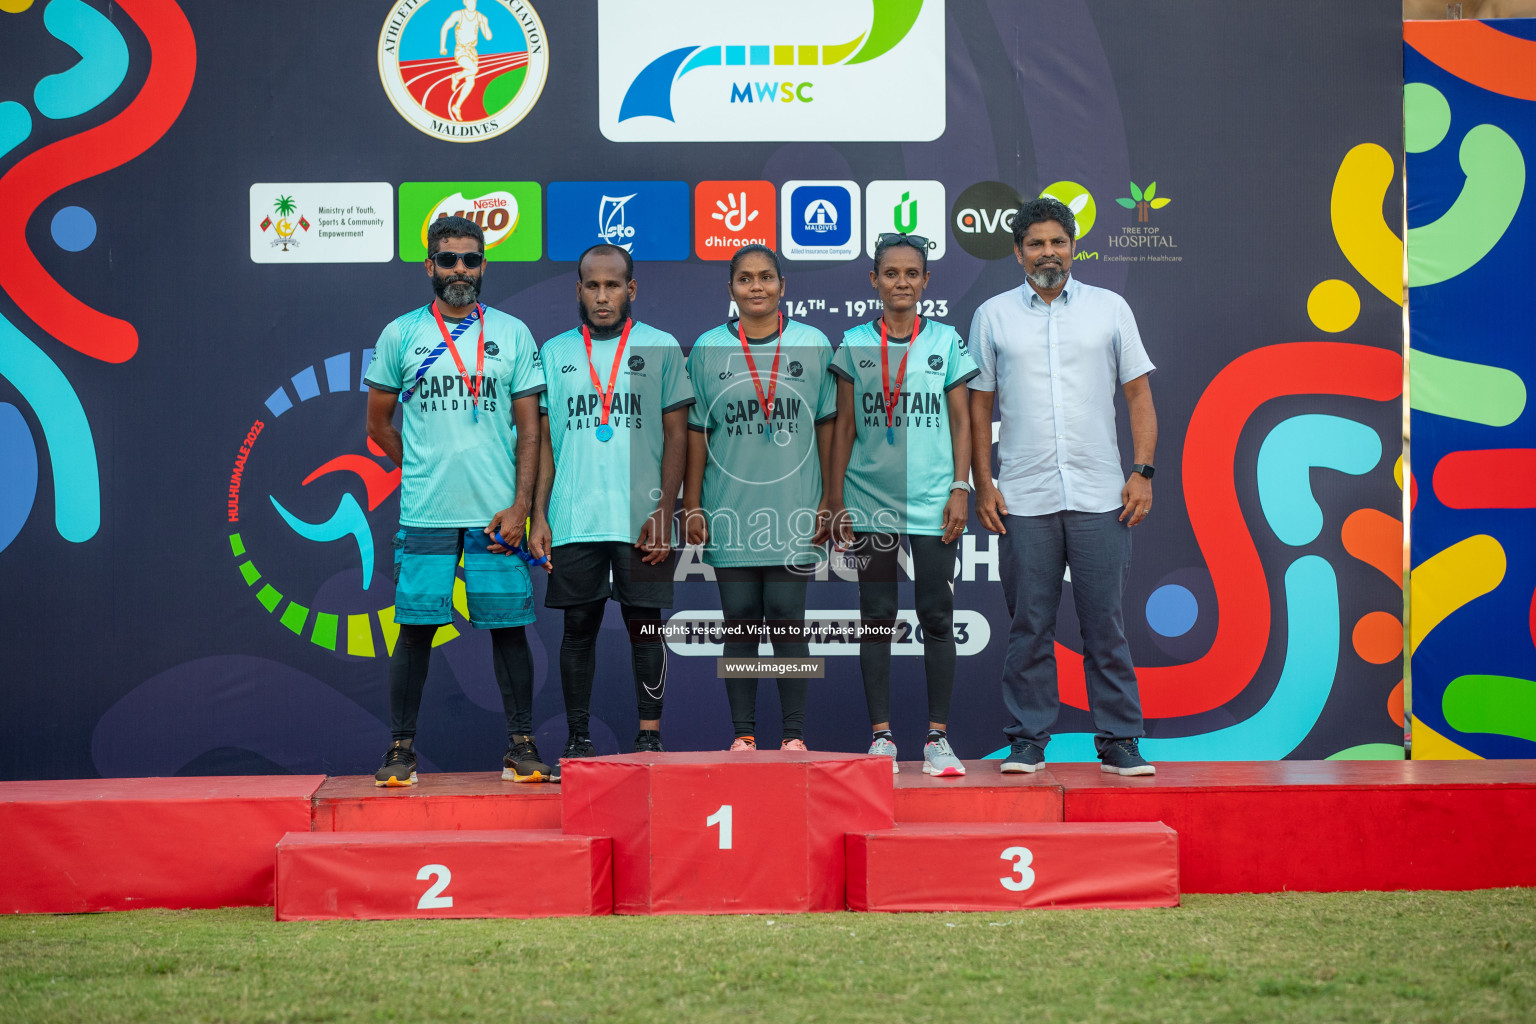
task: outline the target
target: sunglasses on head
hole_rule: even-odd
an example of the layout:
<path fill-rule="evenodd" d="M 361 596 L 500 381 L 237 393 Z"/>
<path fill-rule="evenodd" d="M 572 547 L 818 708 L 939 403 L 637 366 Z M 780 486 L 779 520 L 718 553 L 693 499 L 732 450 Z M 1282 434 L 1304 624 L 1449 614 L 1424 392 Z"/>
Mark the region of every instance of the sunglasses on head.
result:
<path fill-rule="evenodd" d="M 923 236 L 913 234 L 888 232 L 880 234 L 877 238 L 877 247 L 888 247 L 898 245 L 908 245 L 921 250 L 927 250 L 935 247 L 935 243 Z"/>
<path fill-rule="evenodd" d="M 432 256 L 432 260 L 438 268 L 447 270 L 455 268 L 458 263 L 462 261 L 466 269 L 473 270 L 480 268 L 485 260 L 485 254 L 478 252 L 460 253 L 441 251 Z"/>

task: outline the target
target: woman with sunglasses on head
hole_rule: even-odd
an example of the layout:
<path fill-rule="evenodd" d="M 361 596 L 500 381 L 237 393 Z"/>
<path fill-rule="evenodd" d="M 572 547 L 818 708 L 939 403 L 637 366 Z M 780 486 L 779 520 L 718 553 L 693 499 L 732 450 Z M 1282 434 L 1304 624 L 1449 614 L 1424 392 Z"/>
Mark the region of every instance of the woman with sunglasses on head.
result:
<path fill-rule="evenodd" d="M 897 750 L 890 727 L 891 643 L 907 626 L 898 619 L 897 566 L 903 535 L 909 548 L 928 693 L 928 728 L 923 771 L 930 775 L 959 776 L 966 772 L 947 741 L 947 721 L 955 674 L 952 585 L 956 542 L 967 522 L 971 439 L 965 383 L 980 372 L 953 327 L 918 316 L 919 301 L 930 279 L 926 263 L 928 239 L 911 234 L 884 234 L 877 239 L 871 281 L 884 305 L 882 318 L 847 331 L 830 368 L 837 379 L 837 413 L 828 493 L 834 542 L 847 545 L 859 579 L 861 628 L 860 665 L 873 732 L 870 753 L 891 757 L 895 772 Z"/>
<path fill-rule="evenodd" d="M 755 658 L 765 622 L 775 656 L 809 657 L 808 643 L 803 639 L 807 581 L 824 555 L 822 546 L 828 535 L 824 480 L 830 458 L 835 389 L 828 368 L 833 352 L 825 335 L 811 326 L 784 319 L 780 306 L 785 282 L 776 252 L 761 244 L 740 248 L 730 262 L 729 293 L 740 315 L 702 335 L 690 350 L 688 368 L 696 400 L 690 411 L 689 455 L 684 490 L 684 520 L 688 544 L 704 546 L 704 561 L 715 569 L 726 629 L 752 632 L 727 638 L 723 651 L 726 658 Z M 725 683 L 733 724 L 732 751 L 756 750 L 756 702 L 759 679 L 727 677 Z M 808 685 L 805 678 L 778 679 L 783 728 L 781 749 L 804 751 L 804 716 Z"/>

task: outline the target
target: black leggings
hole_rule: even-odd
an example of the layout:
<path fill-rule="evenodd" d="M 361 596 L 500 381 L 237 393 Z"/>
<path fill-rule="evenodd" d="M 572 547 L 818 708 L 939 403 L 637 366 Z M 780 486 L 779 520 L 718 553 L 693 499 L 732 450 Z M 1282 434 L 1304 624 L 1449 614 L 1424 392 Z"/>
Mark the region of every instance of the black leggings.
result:
<path fill-rule="evenodd" d="M 595 651 L 607 600 L 603 598 L 565 608 L 564 613 L 564 631 L 560 651 L 560 672 L 569 734 L 589 736 L 589 716 L 595 669 Z M 644 608 L 621 604 L 621 612 L 629 633 L 638 716 L 642 722 L 661 719 L 666 677 L 666 651 L 658 631 L 645 638 L 636 636 L 641 623 L 653 623 L 660 626 L 660 608 Z"/>
<path fill-rule="evenodd" d="M 439 626 L 402 624 L 389 669 L 391 727 L 394 740 L 413 740 L 416 734 L 418 713 L 429 666 L 432 640 Z M 533 663 L 524 627 L 491 628 L 494 673 L 502 694 L 508 737 L 532 733 Z"/>
<path fill-rule="evenodd" d="M 721 596 L 722 617 L 726 622 L 766 623 L 771 627 L 782 622 L 804 627 L 808 576 L 781 566 L 759 567 L 717 567 L 715 571 Z M 756 723 L 755 708 L 759 680 L 728 677 L 725 682 L 735 736 L 755 736 Z M 782 718 L 782 739 L 803 739 L 805 706 L 808 692 L 808 679 L 778 679 Z M 725 642 L 724 656 L 730 658 L 755 658 L 758 654 L 758 641 Z M 776 642 L 771 645 L 775 656 L 809 657 L 808 642 Z"/>
<path fill-rule="evenodd" d="M 956 542 L 945 543 L 941 537 L 909 535 L 917 617 L 923 633 L 923 653 L 928 695 L 929 722 L 947 723 L 953 691 L 956 659 L 953 637 L 953 577 Z M 856 534 L 850 550 L 858 567 L 861 622 L 866 625 L 894 626 L 898 609 L 898 558 L 901 536 L 894 534 Z M 888 634 L 862 637 L 859 652 L 860 666 L 871 724 L 890 721 L 891 638 Z"/>

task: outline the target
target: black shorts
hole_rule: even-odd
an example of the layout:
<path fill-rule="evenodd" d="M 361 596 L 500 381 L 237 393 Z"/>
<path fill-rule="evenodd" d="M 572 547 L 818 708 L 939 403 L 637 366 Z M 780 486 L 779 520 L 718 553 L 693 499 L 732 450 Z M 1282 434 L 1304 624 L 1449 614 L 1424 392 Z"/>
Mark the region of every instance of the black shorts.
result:
<path fill-rule="evenodd" d="M 663 563 L 653 566 L 642 561 L 643 552 L 631 543 L 598 541 L 571 543 L 554 547 L 551 552 L 552 570 L 547 586 L 545 604 L 548 608 L 565 608 L 614 597 L 622 604 L 643 608 L 670 608 L 673 604 L 673 577 L 677 554 L 675 548 Z M 612 569 L 612 587 L 608 580 Z"/>

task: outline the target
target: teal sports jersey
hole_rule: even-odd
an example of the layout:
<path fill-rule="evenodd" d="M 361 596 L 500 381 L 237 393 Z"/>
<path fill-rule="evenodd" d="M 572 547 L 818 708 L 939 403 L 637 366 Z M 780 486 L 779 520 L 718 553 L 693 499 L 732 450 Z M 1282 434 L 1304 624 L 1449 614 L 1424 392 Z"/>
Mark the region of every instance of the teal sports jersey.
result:
<path fill-rule="evenodd" d="M 614 387 L 609 423 L 614 433 L 609 441 L 599 441 L 595 433 L 602 420 L 602 400 L 593 382 L 584 340 L 578 327 L 549 340 L 541 350 L 549 388 L 540 397 L 541 408 L 548 417 L 555 472 L 547 513 L 554 545 L 603 541 L 635 543 L 643 523 L 659 501 L 664 435 L 662 415 L 694 404 L 682 350 L 673 336 L 637 321 L 633 323 Z M 606 391 L 620 337 L 603 340 L 593 338 L 591 364 Z"/>
<path fill-rule="evenodd" d="M 833 350 L 824 333 L 812 327 L 786 319 L 779 354 L 779 374 L 771 408 L 765 416 L 734 321 L 703 334 L 689 352 L 688 369 L 696 402 L 690 410 L 689 428 L 707 433 L 709 455 L 704 474 L 701 503 L 709 518 L 709 540 L 703 555 L 707 565 L 724 567 L 814 565 L 824 554 L 809 544 L 823 490 L 815 425 L 835 418 L 835 383 L 828 372 Z M 763 391 L 769 390 L 777 338 L 751 343 L 752 356 Z"/>
<path fill-rule="evenodd" d="M 516 464 L 512 401 L 544 391 L 545 378 L 532 334 L 518 318 L 485 306 L 485 351 L 484 376 L 478 421 L 472 413 L 469 390 L 450 353 L 444 351 L 417 384 L 417 372 L 427 355 L 442 342 L 442 335 L 429 304 L 391 321 L 380 336 L 364 380 L 370 387 L 397 394 L 415 388 L 402 412 L 403 463 L 400 490 L 400 520 L 402 527 L 483 527 L 515 500 Z M 472 380 L 475 376 L 480 324 L 471 324 L 454 343 Z"/>
<path fill-rule="evenodd" d="M 886 393 L 879 322 L 861 324 L 846 333 L 829 370 L 853 385 L 856 434 L 844 480 L 844 505 L 855 515 L 854 530 L 938 536 L 943 534 L 943 512 L 955 474 L 947 393 L 977 376 L 979 370 L 958 333 L 947 324 L 921 318 L 914 345 L 889 343 L 889 384 L 895 385 L 903 355 L 907 357 L 905 376 L 892 413 L 894 443 L 887 443 Z"/>

